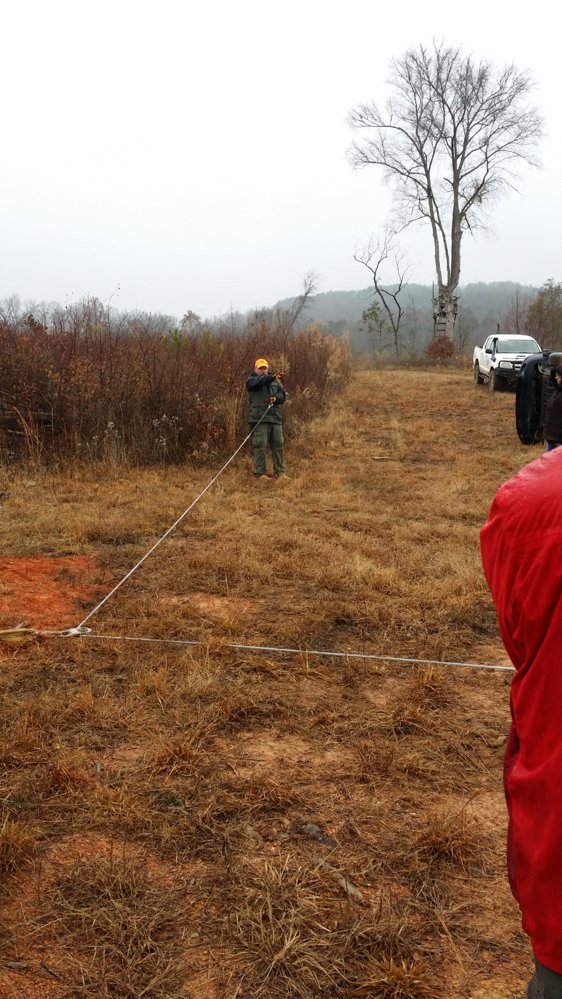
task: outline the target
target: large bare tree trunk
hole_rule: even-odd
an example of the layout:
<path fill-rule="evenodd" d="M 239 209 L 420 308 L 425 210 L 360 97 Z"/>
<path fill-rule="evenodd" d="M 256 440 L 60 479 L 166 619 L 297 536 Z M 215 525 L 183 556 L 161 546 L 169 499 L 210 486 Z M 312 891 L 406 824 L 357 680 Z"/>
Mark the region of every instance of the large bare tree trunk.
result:
<path fill-rule="evenodd" d="M 446 334 L 452 341 L 454 334 L 454 329 L 456 317 L 456 301 L 454 301 L 452 295 L 448 295 L 446 302 Z"/>
<path fill-rule="evenodd" d="M 397 233 L 413 223 L 425 222 L 431 225 L 438 296 L 434 305 L 435 335 L 453 337 L 456 311 L 455 290 L 459 287 L 461 267 L 461 240 L 464 232 L 474 232 L 486 224 L 486 207 L 502 193 L 514 187 L 515 167 L 525 162 L 535 165 L 537 147 L 543 132 L 542 119 L 536 108 L 526 104 L 532 84 L 531 77 L 509 65 L 502 70 L 440 43 L 434 43 L 433 50 L 411 49 L 392 63 L 391 94 L 383 110 L 373 102 L 358 105 L 349 116 L 352 127 L 361 131 L 362 139 L 353 143 L 352 162 L 357 166 L 376 165 L 383 169 L 394 190 L 394 228 Z"/>
<path fill-rule="evenodd" d="M 457 298 L 450 289 L 440 288 L 437 296 L 433 301 L 434 333 L 434 337 L 443 336 L 447 336 L 453 340 L 454 330 L 457 312 Z"/>

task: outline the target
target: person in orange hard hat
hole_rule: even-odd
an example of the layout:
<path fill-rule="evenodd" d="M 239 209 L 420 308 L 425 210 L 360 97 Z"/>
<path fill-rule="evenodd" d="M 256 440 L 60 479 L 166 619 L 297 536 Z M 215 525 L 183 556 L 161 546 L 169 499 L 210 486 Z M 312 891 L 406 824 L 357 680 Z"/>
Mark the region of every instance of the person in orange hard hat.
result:
<path fill-rule="evenodd" d="M 284 446 L 282 424 L 283 417 L 281 408 L 287 397 L 280 377 L 270 372 L 269 364 L 266 358 L 258 358 L 255 363 L 254 372 L 247 378 L 246 385 L 249 396 L 249 425 L 255 427 L 252 437 L 254 476 L 258 479 L 267 479 L 266 464 L 267 447 L 271 450 L 274 474 L 276 478 L 286 477 L 284 458 Z"/>

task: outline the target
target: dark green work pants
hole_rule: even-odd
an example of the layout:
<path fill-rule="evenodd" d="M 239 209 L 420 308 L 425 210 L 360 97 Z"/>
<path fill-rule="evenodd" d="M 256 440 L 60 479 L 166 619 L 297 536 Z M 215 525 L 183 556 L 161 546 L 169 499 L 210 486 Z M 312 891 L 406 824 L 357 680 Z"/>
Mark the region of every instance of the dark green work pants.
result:
<path fill-rule="evenodd" d="M 266 452 L 268 445 L 271 450 L 273 465 L 273 470 L 276 475 L 284 474 L 283 435 L 281 423 L 263 422 L 253 431 L 252 441 L 254 464 L 254 476 L 266 475 Z"/>

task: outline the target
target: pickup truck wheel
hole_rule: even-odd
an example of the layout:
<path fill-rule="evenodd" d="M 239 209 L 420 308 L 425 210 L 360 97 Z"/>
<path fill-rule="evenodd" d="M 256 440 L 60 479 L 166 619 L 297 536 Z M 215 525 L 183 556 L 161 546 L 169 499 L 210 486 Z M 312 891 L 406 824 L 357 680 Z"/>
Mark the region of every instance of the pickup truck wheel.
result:
<path fill-rule="evenodd" d="M 500 388 L 500 381 L 497 374 L 496 370 L 491 370 L 490 372 L 488 385 L 490 392 L 498 391 Z"/>
<path fill-rule="evenodd" d="M 473 374 L 474 384 L 478 385 L 483 383 L 484 379 L 480 373 L 479 364 L 476 362 L 473 369 Z"/>

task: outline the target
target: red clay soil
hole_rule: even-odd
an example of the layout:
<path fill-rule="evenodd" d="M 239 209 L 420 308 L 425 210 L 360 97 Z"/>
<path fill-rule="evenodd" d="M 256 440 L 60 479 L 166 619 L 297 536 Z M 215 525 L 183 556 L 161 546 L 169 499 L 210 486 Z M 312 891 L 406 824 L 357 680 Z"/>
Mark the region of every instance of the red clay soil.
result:
<path fill-rule="evenodd" d="M 0 559 L 0 629 L 14 628 L 19 625 L 39 629 L 62 629 L 73 626 L 84 617 L 87 608 L 95 603 L 105 591 L 105 586 L 100 588 L 102 573 L 97 559 L 90 556 L 78 555 L 73 556 Z"/>

